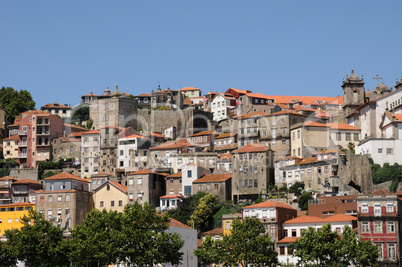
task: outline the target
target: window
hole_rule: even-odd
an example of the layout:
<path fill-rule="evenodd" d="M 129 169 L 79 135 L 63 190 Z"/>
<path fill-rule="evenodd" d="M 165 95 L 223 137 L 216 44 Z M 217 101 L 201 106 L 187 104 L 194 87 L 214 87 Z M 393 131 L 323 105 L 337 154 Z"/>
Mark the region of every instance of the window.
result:
<path fill-rule="evenodd" d="M 374 232 L 377 233 L 382 233 L 382 222 L 380 221 L 375 221 L 374 224 Z"/>
<path fill-rule="evenodd" d="M 142 178 L 138 177 L 137 180 L 137 184 L 142 184 Z"/>
<path fill-rule="evenodd" d="M 374 203 L 374 215 L 377 216 L 381 216 L 381 204 L 379 203 Z"/>
<path fill-rule="evenodd" d="M 393 203 L 387 203 L 386 206 L 386 211 L 387 213 L 391 213 L 394 212 L 394 208 Z"/>
<path fill-rule="evenodd" d="M 358 133 L 354 133 L 354 141 L 358 141 L 359 139 Z"/>
<path fill-rule="evenodd" d="M 119 200 L 119 207 L 123 206 L 123 201 L 121 200 Z"/>
<path fill-rule="evenodd" d="M 387 148 L 386 151 L 387 155 L 392 155 L 393 153 L 393 149 L 391 148 Z"/>
<path fill-rule="evenodd" d="M 387 233 L 394 233 L 395 231 L 395 223 L 393 222 L 387 222 Z"/>
<path fill-rule="evenodd" d="M 296 229 L 292 229 L 292 237 L 296 237 L 297 236 L 297 232 Z"/>
<path fill-rule="evenodd" d="M 59 195 L 57 197 L 57 202 L 61 202 L 62 201 L 62 197 L 63 196 Z"/>
<path fill-rule="evenodd" d="M 336 134 L 336 140 L 341 140 L 341 134 L 342 133 L 338 132 Z"/>
<path fill-rule="evenodd" d="M 346 133 L 346 141 L 351 141 L 351 134 L 350 133 Z"/>
<path fill-rule="evenodd" d="M 283 246 L 280 247 L 279 255 L 285 255 L 285 247 Z"/>
<path fill-rule="evenodd" d="M 8 220 L 8 223 L 11 223 L 12 221 L 10 217 Z"/>
<path fill-rule="evenodd" d="M 190 170 L 189 169 L 187 173 L 188 177 L 188 178 L 192 178 L 192 171 Z"/>
<path fill-rule="evenodd" d="M 382 148 L 378 148 L 378 153 L 382 153 L 383 151 L 383 149 Z"/>
<path fill-rule="evenodd" d="M 51 195 L 49 196 L 48 197 L 48 202 L 52 202 L 53 198 Z"/>
<path fill-rule="evenodd" d="M 53 219 L 52 213 L 52 209 L 49 209 L 48 212 L 48 217 L 49 219 Z"/>
<path fill-rule="evenodd" d="M 368 213 L 368 205 L 369 204 L 365 203 L 361 205 L 361 213 Z"/>
<path fill-rule="evenodd" d="M 133 178 L 130 178 L 128 183 L 129 185 L 133 185 Z"/>
<path fill-rule="evenodd" d="M 389 260 L 396 260 L 396 245 L 394 244 L 388 244 L 390 243 L 387 244 L 388 248 L 388 256 Z"/>
<path fill-rule="evenodd" d="M 198 185 L 198 190 L 201 191 L 203 190 L 203 185 Z"/>
<path fill-rule="evenodd" d="M 70 201 L 70 196 L 68 193 L 65 197 L 65 201 L 68 202 Z"/>
<path fill-rule="evenodd" d="M 369 226 L 369 222 L 362 222 L 361 225 L 361 232 L 364 233 L 369 233 L 370 231 Z"/>
<path fill-rule="evenodd" d="M 284 237 L 288 237 L 288 230 L 286 228 L 284 231 Z"/>
<path fill-rule="evenodd" d="M 40 196 L 40 203 L 44 203 L 44 196 Z"/>
<path fill-rule="evenodd" d="M 217 189 L 219 189 L 219 184 L 214 184 L 214 188 Z"/>
<path fill-rule="evenodd" d="M 173 184 L 174 182 L 173 178 L 172 180 L 171 178 L 169 181 L 170 184 Z"/>
<path fill-rule="evenodd" d="M 114 207 L 115 203 L 114 201 L 111 201 L 111 207 Z"/>
<path fill-rule="evenodd" d="M 225 224 L 225 230 L 230 230 L 231 229 L 230 226 L 230 221 L 226 221 Z"/>
<path fill-rule="evenodd" d="M 206 185 L 206 190 L 211 190 L 211 185 L 209 184 Z"/>
<path fill-rule="evenodd" d="M 104 201 L 100 201 L 100 207 L 104 207 Z"/>

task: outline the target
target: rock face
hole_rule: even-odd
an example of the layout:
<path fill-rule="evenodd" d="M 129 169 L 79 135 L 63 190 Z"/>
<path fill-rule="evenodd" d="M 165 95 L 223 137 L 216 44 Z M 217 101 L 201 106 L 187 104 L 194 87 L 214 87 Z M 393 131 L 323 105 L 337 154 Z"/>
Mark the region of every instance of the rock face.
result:
<path fill-rule="evenodd" d="M 369 155 L 364 155 L 352 154 L 351 151 L 347 151 L 345 156 L 341 155 L 339 161 L 339 168 L 340 186 L 339 191 L 346 191 L 350 190 L 350 194 L 369 194 L 373 192 L 373 186 L 371 169 L 371 165 L 369 161 Z"/>

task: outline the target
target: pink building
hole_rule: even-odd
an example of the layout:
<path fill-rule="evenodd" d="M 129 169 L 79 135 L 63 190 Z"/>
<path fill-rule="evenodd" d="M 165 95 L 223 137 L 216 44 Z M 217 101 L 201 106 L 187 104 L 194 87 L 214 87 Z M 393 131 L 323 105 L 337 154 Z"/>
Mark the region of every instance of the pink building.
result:
<path fill-rule="evenodd" d="M 27 111 L 20 114 L 18 120 L 19 125 L 18 130 L 19 141 L 18 146 L 18 161 L 20 166 L 36 168 L 39 161 L 44 161 L 51 160 L 51 140 L 63 136 L 63 123 L 60 117 L 51 114 L 47 112 L 36 110 L 31 111 Z"/>

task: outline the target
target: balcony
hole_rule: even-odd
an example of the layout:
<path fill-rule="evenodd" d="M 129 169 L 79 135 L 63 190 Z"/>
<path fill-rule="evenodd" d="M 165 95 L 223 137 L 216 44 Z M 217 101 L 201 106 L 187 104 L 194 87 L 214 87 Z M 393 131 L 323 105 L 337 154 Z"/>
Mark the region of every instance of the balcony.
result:
<path fill-rule="evenodd" d="M 24 131 L 20 131 L 19 129 L 18 134 L 18 135 L 22 136 L 27 135 L 27 131 L 26 130 Z"/>
<path fill-rule="evenodd" d="M 38 144 L 35 146 L 39 147 L 43 147 L 50 146 L 50 144 L 49 142 L 47 143 L 42 142 L 44 143 L 36 143 Z"/>
<path fill-rule="evenodd" d="M 27 153 L 18 153 L 18 158 L 27 158 Z"/>
<path fill-rule="evenodd" d="M 27 142 L 26 141 L 24 142 L 20 142 L 18 143 L 18 147 L 26 147 L 27 146 Z"/>
<path fill-rule="evenodd" d="M 50 131 L 44 131 L 40 132 L 37 132 L 37 136 L 41 136 L 50 135 Z"/>

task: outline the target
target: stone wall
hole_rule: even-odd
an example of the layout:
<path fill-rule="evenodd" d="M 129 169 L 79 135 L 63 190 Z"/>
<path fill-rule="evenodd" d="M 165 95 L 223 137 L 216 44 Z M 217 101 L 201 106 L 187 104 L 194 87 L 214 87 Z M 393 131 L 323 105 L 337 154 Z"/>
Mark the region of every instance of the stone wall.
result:
<path fill-rule="evenodd" d="M 37 181 L 38 179 L 38 169 L 24 168 L 13 168 L 15 169 L 11 169 L 10 172 L 9 176 L 14 177 L 18 179 L 29 179 Z"/>

